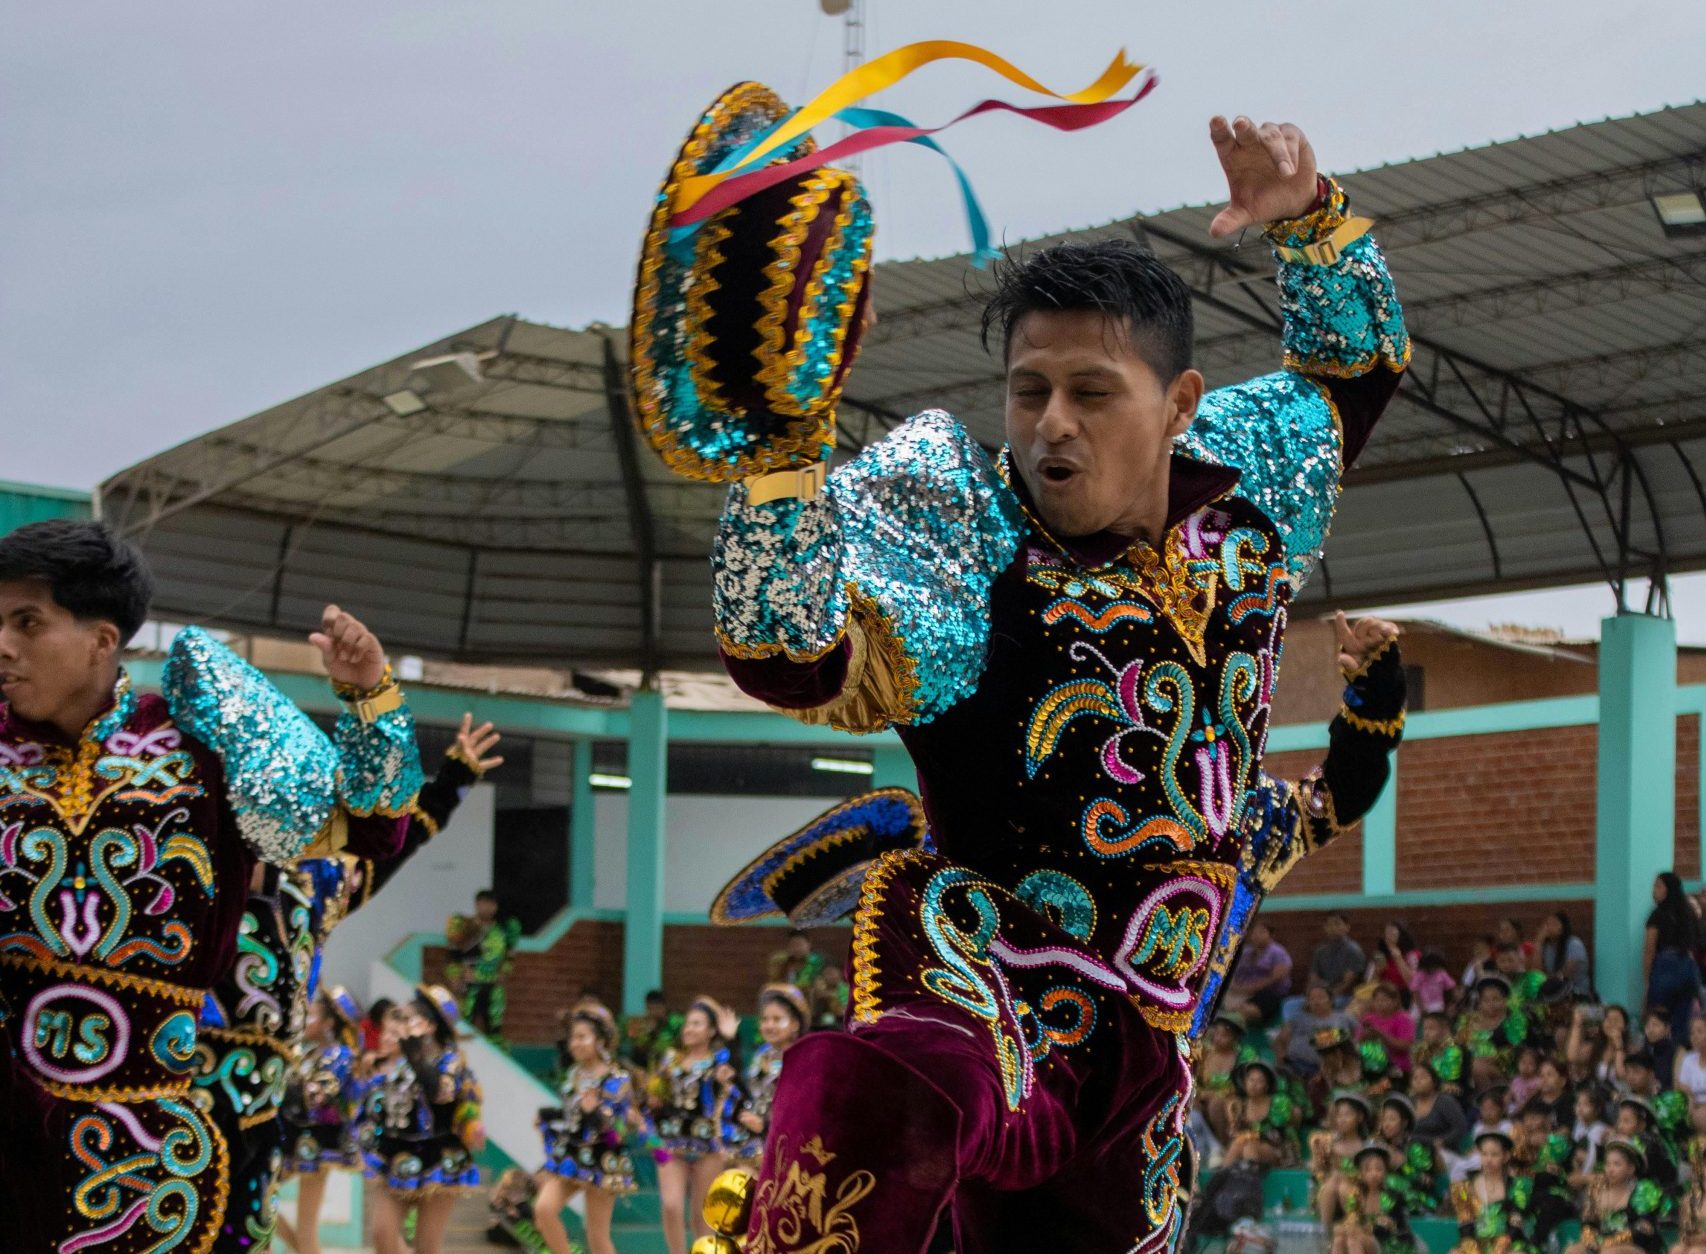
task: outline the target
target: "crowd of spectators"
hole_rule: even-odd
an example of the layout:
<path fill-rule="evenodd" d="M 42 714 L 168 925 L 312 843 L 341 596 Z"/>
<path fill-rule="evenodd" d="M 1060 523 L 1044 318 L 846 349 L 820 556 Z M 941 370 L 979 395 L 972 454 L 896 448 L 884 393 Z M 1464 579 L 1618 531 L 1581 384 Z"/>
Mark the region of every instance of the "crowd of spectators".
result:
<path fill-rule="evenodd" d="M 1364 945 L 1341 913 L 1329 915 L 1306 963 L 1300 964 L 1266 923 L 1254 924 L 1219 1011 L 1196 1053 L 1198 1149 L 1214 1172 L 1198 1206 L 1208 1225 L 1229 1222 L 1261 1194 L 1261 1176 L 1278 1166 L 1309 1169 L 1312 1207 L 1335 1254 L 1388 1254 L 1414 1249 L 1410 1220 L 1433 1213 L 1457 1220 L 1461 1254 L 1540 1250 L 1706 1254 L 1706 934 L 1701 904 L 1669 872 L 1656 880 L 1642 958 L 1645 998 L 1632 1010 L 1597 998 L 1590 952 L 1563 909 L 1528 922 L 1509 917 L 1476 941 L 1467 967 L 1455 971 L 1439 951 L 1420 948 L 1402 922 L 1392 921 Z"/>

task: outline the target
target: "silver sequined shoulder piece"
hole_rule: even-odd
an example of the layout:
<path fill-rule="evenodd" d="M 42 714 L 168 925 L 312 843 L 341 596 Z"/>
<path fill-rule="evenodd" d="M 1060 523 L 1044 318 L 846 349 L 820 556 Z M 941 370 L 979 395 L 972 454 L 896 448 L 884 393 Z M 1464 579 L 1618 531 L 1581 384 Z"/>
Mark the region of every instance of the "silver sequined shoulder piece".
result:
<path fill-rule="evenodd" d="M 175 722 L 214 753 L 222 762 L 228 799 L 243 837 L 265 861 L 283 861 L 295 855 L 326 826 L 337 802 L 338 756 L 330 740 L 259 671 L 200 628 L 190 627 L 177 634 L 164 668 L 162 690 Z"/>
<path fill-rule="evenodd" d="M 927 722 L 976 692 L 986 662 L 991 592 L 996 579 L 1014 559 L 1025 529 L 1022 509 L 1013 491 L 1002 481 L 989 454 L 948 413 L 932 410 L 916 416 L 832 475 L 828 487 L 845 536 L 841 576 L 878 604 L 913 661 L 918 682 L 915 722 Z"/>

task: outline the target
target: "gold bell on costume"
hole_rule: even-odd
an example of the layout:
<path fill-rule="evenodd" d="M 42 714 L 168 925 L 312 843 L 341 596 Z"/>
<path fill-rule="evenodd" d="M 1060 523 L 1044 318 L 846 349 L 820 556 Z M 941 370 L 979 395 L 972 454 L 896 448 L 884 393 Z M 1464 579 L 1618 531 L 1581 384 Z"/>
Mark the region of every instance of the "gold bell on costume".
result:
<path fill-rule="evenodd" d="M 696 1239 L 690 1249 L 690 1254 L 741 1254 L 741 1246 L 732 1238 L 721 1235 L 710 1235 Z"/>
<path fill-rule="evenodd" d="M 728 1169 L 718 1175 L 709 1189 L 703 1210 L 703 1217 L 714 1232 L 724 1237 L 736 1237 L 744 1234 L 750 1217 L 753 1200 L 753 1176 L 736 1169 Z M 731 1243 L 727 1246 L 706 1247 L 720 1250 L 737 1248 Z M 694 1248 L 696 1254 L 704 1254 L 696 1244 Z"/>

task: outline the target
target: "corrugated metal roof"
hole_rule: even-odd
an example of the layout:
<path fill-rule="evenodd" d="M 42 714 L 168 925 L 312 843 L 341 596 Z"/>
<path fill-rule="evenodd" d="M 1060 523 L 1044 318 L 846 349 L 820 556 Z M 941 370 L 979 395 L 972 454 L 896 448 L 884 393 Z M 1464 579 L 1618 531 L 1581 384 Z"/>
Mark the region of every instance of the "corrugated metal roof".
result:
<path fill-rule="evenodd" d="M 1706 186 L 1706 104 L 1698 103 L 1364 171 L 1344 179 L 1358 210 L 1375 216 L 1418 347 L 1404 388 L 1347 482 L 1322 571 L 1302 597 L 1309 606 L 1388 603 L 1706 566 L 1706 236 L 1667 238 L 1648 199 L 1659 192 Z M 619 354 L 626 337 L 602 326 L 576 331 L 499 317 L 149 459 L 102 486 L 104 512 L 141 535 L 161 581 L 161 612 L 246 628 L 301 628 L 328 598 L 364 606 L 395 647 L 441 656 L 599 666 L 639 665 L 645 603 L 655 597 L 659 665 L 686 670 L 711 665 L 708 555 L 721 493 L 674 479 L 642 449 L 638 467 L 658 558 L 655 587 L 642 574 L 606 384 L 606 339 Z M 852 374 L 842 418 L 845 447 L 878 438 L 895 417 L 934 405 L 951 409 L 989 446 L 1001 441 L 1001 372 L 975 334 L 987 277 L 961 257 L 886 263 L 877 269 L 881 319 Z M 1190 206 L 1073 233 L 1072 238 L 1136 234 L 1184 274 L 1197 293 L 1198 359 L 1213 386 L 1268 372 L 1278 363 L 1271 264 L 1263 247 L 1213 245 L 1205 232 L 1214 207 Z M 415 363 L 451 352 L 488 353 L 483 382 L 438 394 L 423 412 L 398 417 L 379 398 L 420 382 Z"/>

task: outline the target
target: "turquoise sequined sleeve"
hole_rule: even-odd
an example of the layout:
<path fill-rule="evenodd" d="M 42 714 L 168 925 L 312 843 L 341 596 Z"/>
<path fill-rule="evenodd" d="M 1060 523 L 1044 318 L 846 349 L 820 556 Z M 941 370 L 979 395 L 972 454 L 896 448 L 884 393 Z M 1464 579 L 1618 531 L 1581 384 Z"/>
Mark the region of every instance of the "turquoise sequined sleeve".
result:
<path fill-rule="evenodd" d="M 1345 384 L 1378 369 L 1397 373 L 1410 361 L 1410 343 L 1386 263 L 1372 235 L 1363 234 L 1327 266 L 1280 259 L 1278 280 L 1283 316 L 1283 370 L 1205 395 L 1191 428 L 1177 443 L 1181 453 L 1235 467 L 1242 473 L 1238 492 L 1275 521 L 1285 542 L 1294 587 L 1302 587 L 1323 547 L 1337 497 L 1348 437 L 1353 455 L 1391 390 L 1357 400 L 1374 414 L 1340 414 L 1340 399 Z M 1332 183 L 1324 206 L 1305 218 L 1271 224 L 1266 235 L 1278 247 L 1297 248 L 1326 239 L 1347 220 L 1344 191 Z"/>
<path fill-rule="evenodd" d="M 407 813 L 414 804 L 424 781 L 415 723 L 409 708 L 405 703 L 366 724 L 347 708 L 337 719 L 334 735 L 339 758 L 339 792 L 342 805 L 353 815 L 364 817 L 373 815 L 396 816 Z"/>
<path fill-rule="evenodd" d="M 715 550 L 715 609 L 720 645 L 731 657 L 813 661 L 846 642 L 851 649 L 847 682 L 832 707 L 789 713 L 856 732 L 928 722 L 974 692 L 982 675 L 988 641 L 988 604 L 993 582 L 1012 560 L 1023 532 L 1021 510 L 984 450 L 946 413 L 930 411 L 911 420 L 832 475 L 823 494 L 811 501 L 785 500 L 758 507 L 747 504 L 744 485 L 732 489 Z"/>
<path fill-rule="evenodd" d="M 328 825 L 337 802 L 338 757 L 327 737 L 256 669 L 200 628 L 190 627 L 178 632 L 164 667 L 162 689 L 176 724 L 220 758 L 226 794 L 241 836 L 263 860 L 281 862 L 294 856 Z"/>

